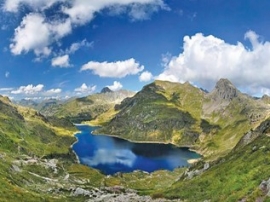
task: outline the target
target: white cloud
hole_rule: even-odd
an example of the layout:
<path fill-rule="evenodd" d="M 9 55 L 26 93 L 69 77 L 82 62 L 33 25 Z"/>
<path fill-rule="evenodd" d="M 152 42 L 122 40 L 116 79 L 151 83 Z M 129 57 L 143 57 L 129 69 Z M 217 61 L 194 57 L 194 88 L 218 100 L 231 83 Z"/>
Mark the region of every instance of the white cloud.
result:
<path fill-rule="evenodd" d="M 10 45 L 11 52 L 16 55 L 19 55 L 23 53 L 26 53 L 33 50 L 37 56 L 43 55 L 47 56 L 51 53 L 51 49 L 48 46 L 55 41 L 61 38 L 71 32 L 71 24 L 69 20 L 62 21 L 56 20 L 58 21 L 47 22 L 45 16 L 37 13 L 30 13 L 24 17 L 19 27 L 18 26 L 15 30 L 14 36 Z"/>
<path fill-rule="evenodd" d="M 18 12 L 19 8 L 19 7 L 21 4 L 25 4 L 31 7 L 35 10 L 42 10 L 48 8 L 54 4 L 54 3 L 58 2 L 62 2 L 65 0 L 45 0 L 47 1 L 41 0 L 6 0 L 3 6 L 3 8 L 5 11 L 12 12 Z"/>
<path fill-rule="evenodd" d="M 5 0 L 3 6 L 3 10 L 10 12 L 19 12 L 20 5 L 26 5 L 30 9 L 32 13 L 27 14 L 22 20 L 20 25 L 15 30 L 14 36 L 10 45 L 11 52 L 16 55 L 18 55 L 32 51 L 38 56 L 43 55 L 48 56 L 51 52 L 50 45 L 70 33 L 71 33 L 73 28 L 83 25 L 91 21 L 96 13 L 100 12 L 106 8 L 108 9 L 118 7 L 127 7 L 130 9 L 125 9 L 130 17 L 135 20 L 148 19 L 151 14 L 161 9 L 165 10 L 169 10 L 168 6 L 161 0 L 105 0 L 107 1 L 95 0 L 88 1 L 82 0 L 72 0 L 74 1 L 65 0 Z M 59 16 L 53 20 L 46 17 L 44 10 L 49 8 L 56 3 L 62 3 L 60 10 L 53 11 Z"/>
<path fill-rule="evenodd" d="M 115 4 L 109 7 L 109 14 L 111 15 L 115 15 L 128 14 L 128 15 L 133 21 L 142 20 L 146 20 L 150 18 L 153 13 L 157 12 L 161 9 L 169 11 L 170 9 L 163 1 L 159 0 L 155 1 L 151 1 L 153 2 L 148 1 L 140 2 L 139 1 L 129 4 L 123 4 L 125 5 L 118 3 L 119 4 Z"/>
<path fill-rule="evenodd" d="M 250 31 L 245 34 L 245 38 L 251 42 L 252 46 L 251 50 L 245 47 L 242 43 L 232 44 L 227 43 L 221 39 L 213 36 L 205 36 L 200 33 L 196 34 L 192 37 L 186 36 L 184 38 L 183 52 L 176 56 L 171 58 L 164 70 L 156 79 L 167 80 L 179 82 L 189 81 L 209 90 L 214 86 L 216 81 L 220 78 L 228 78 L 238 87 L 243 89 L 248 93 L 261 92 L 262 88 L 265 93 L 270 87 L 269 73 L 270 61 L 270 42 L 259 42 L 259 37 L 255 32 Z"/>
<path fill-rule="evenodd" d="M 144 69 L 144 66 L 143 66 L 138 63 L 132 58 L 124 61 L 110 62 L 104 61 L 106 62 L 99 62 L 91 61 L 86 64 L 82 66 L 80 71 L 91 70 L 92 70 L 95 75 L 99 75 L 101 77 L 121 78 L 129 75 L 134 75 L 140 72 Z"/>
<path fill-rule="evenodd" d="M 62 55 L 64 56 L 60 56 L 52 59 L 51 64 L 52 66 L 57 67 L 55 66 L 64 67 L 69 67 L 71 66 L 69 62 L 69 55 Z"/>
<path fill-rule="evenodd" d="M 71 44 L 71 45 L 69 49 L 65 51 L 66 53 L 71 54 L 75 52 L 81 48 L 82 47 L 93 47 L 94 42 L 89 42 L 85 39 L 80 42 L 78 42 Z"/>
<path fill-rule="evenodd" d="M 78 0 L 74 0 L 71 5 L 70 7 L 63 8 L 63 12 L 67 14 L 69 16 L 73 23 L 78 24 L 84 24 L 90 21 L 94 18 L 95 13 L 100 11 L 105 8 L 109 8 L 113 7 L 114 9 L 117 7 L 123 7 L 130 6 L 129 13 L 130 16 L 135 19 L 142 19 L 146 17 L 148 13 L 150 14 L 160 9 L 169 9 L 167 5 L 161 0 L 108 0 L 104 1 L 96 0 L 88 1 Z"/>
<path fill-rule="evenodd" d="M 152 73 L 148 71 L 146 71 L 142 72 L 143 73 L 139 76 L 139 80 L 142 82 L 147 82 L 153 79 L 153 77 Z"/>
<path fill-rule="evenodd" d="M 49 44 L 50 32 L 48 27 L 44 21 L 45 19 L 39 14 L 34 14 L 32 13 L 23 18 L 23 19 L 20 26 L 15 29 L 15 35 L 13 39 L 13 43 L 10 45 L 11 51 L 13 54 L 18 55 L 22 53 L 23 52 L 27 52 L 31 50 L 34 50 L 38 52 L 42 52 L 42 48 L 43 49 Z"/>
<path fill-rule="evenodd" d="M 46 94 L 52 95 L 53 94 L 58 94 L 62 92 L 63 91 L 59 88 L 55 89 L 51 89 L 47 91 L 46 90 Z"/>
<path fill-rule="evenodd" d="M 115 91 L 120 90 L 123 86 L 120 82 L 116 81 L 114 81 L 113 85 L 106 86 L 109 88 L 113 91 Z"/>
<path fill-rule="evenodd" d="M 44 87 L 44 85 L 40 84 L 39 84 L 36 86 L 35 86 L 31 84 L 30 84 L 26 86 L 22 86 L 20 87 L 16 90 L 12 90 L 11 93 L 14 94 L 36 94 L 42 91 Z"/>
<path fill-rule="evenodd" d="M 165 10 L 169 10 L 171 9 L 167 6 L 161 1 L 156 1 L 156 4 L 148 4 L 146 5 L 138 3 L 136 4 L 132 4 L 129 12 L 129 16 L 130 16 L 132 20 L 136 21 L 137 20 L 145 20 L 149 19 L 152 14 L 156 12 L 160 9 L 160 7 Z"/>
<path fill-rule="evenodd" d="M 81 95 L 82 94 L 89 94 L 93 93 L 96 89 L 96 88 L 95 84 L 94 86 L 88 86 L 84 83 L 80 86 L 82 87 L 77 88 L 74 90 L 77 94 Z"/>

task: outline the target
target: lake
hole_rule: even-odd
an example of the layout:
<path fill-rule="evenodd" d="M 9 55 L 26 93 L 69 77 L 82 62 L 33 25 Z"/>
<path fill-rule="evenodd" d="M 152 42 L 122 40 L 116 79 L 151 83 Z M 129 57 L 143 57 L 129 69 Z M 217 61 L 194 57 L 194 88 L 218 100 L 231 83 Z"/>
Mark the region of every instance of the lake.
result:
<path fill-rule="evenodd" d="M 79 159 L 80 163 L 98 169 L 105 174 L 113 174 L 119 172 L 131 172 L 135 170 L 140 170 L 150 172 L 163 169 L 172 170 L 178 167 L 187 166 L 189 165 L 187 161 L 189 159 L 193 159 L 200 158 L 200 155 L 186 148 L 179 148 L 170 144 L 146 143 L 133 143 L 119 138 L 103 135 L 92 135 L 92 131 L 96 129 L 95 127 L 91 127 L 87 125 L 78 125 L 75 126 L 82 132 L 76 134 L 77 142 L 72 147 Z"/>

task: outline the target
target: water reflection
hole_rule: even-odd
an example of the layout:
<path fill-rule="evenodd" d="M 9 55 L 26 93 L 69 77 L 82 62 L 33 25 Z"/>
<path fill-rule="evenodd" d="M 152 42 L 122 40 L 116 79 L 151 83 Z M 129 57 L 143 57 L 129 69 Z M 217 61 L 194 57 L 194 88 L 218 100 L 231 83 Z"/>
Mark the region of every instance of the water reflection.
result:
<path fill-rule="evenodd" d="M 90 157 L 82 157 L 82 162 L 90 166 L 97 166 L 100 164 L 122 164 L 129 167 L 132 167 L 136 158 L 136 154 L 135 156 L 130 150 L 120 149 L 106 149 L 102 148 L 95 151 L 93 157 L 89 156 Z"/>
<path fill-rule="evenodd" d="M 187 148 L 178 148 L 172 145 L 160 144 L 138 143 L 132 143 L 128 141 L 113 137 L 101 135 L 92 135 L 91 133 L 95 128 L 84 125 L 77 125 L 77 128 L 82 132 L 76 135 L 78 142 L 73 145 L 73 149 L 77 155 L 81 163 L 100 170 L 106 174 L 113 174 L 117 172 L 130 172 L 134 170 L 141 170 L 151 172 L 161 169 L 173 170 L 174 168 L 188 165 L 187 160 L 192 158 L 199 158 L 200 156 L 194 152 L 189 151 Z"/>

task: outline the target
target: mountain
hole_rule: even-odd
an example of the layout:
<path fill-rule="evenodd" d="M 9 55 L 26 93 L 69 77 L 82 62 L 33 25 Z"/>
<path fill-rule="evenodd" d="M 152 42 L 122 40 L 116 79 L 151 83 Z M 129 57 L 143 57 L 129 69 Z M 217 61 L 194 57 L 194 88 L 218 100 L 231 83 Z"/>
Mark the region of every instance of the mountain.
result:
<path fill-rule="evenodd" d="M 101 91 L 100 93 L 109 93 L 114 92 L 108 87 L 104 87 Z"/>
<path fill-rule="evenodd" d="M 52 116 L 55 112 L 56 109 L 57 111 L 58 106 L 66 102 L 68 102 L 64 100 L 52 99 L 48 99 L 39 101 L 35 101 L 28 99 L 21 99 L 23 100 L 15 101 L 16 104 L 23 106 L 32 108 L 38 111 L 42 114 L 46 116 Z M 69 101 L 73 99 L 74 98 L 72 98 L 68 100 Z"/>
<path fill-rule="evenodd" d="M 175 83 L 157 81 L 146 86 L 132 98 L 127 98 L 120 104 L 115 106 L 115 108 L 118 112 L 114 118 L 109 123 L 102 127 L 100 131 L 108 134 L 115 135 L 125 138 L 138 141 L 169 142 L 178 143 L 181 138 L 183 144 L 190 145 L 197 141 L 199 134 L 197 129 L 199 122 L 194 118 L 200 114 L 200 110 L 196 110 L 202 105 L 202 98 L 204 93 L 200 90 L 187 83 L 183 85 Z M 178 136 L 180 132 L 182 136 Z"/>
<path fill-rule="evenodd" d="M 144 87 L 141 91 L 130 97 L 111 92 L 101 93 L 82 98 L 75 99 L 59 104 L 53 104 L 55 111 L 54 116 L 45 116 L 38 111 L 12 103 L 8 97 L 0 96 L 0 201 L 137 201 L 152 201 L 156 198 L 166 198 L 157 201 L 269 201 L 270 189 L 270 128 L 269 105 L 266 95 L 261 99 L 256 99 L 240 92 L 226 79 L 221 79 L 212 91 L 208 93 L 191 85 L 187 82 L 183 84 L 160 81 L 156 81 Z M 82 109 L 89 113 L 96 113 L 95 118 L 91 123 L 103 126 L 98 131 L 138 141 L 169 142 L 182 146 L 190 146 L 204 155 L 199 161 L 186 168 L 179 168 L 172 171 L 163 170 L 150 173 L 139 171 L 128 173 L 118 173 L 112 176 L 106 176 L 94 169 L 76 163 L 76 158 L 71 149 L 71 145 L 76 141 L 73 135 L 76 131 L 71 121 L 72 116 L 66 117 L 67 112 L 76 114 Z M 98 104 L 103 109 L 97 112 L 92 109 L 97 109 Z"/>
<path fill-rule="evenodd" d="M 174 172 L 164 171 L 159 171 L 149 174 L 141 171 L 113 176 L 106 176 L 96 170 L 86 166 L 76 163 L 76 158 L 71 149 L 71 146 L 76 140 L 73 134 L 77 131 L 72 124 L 64 118 L 59 120 L 57 117 L 45 117 L 36 110 L 14 104 L 6 97 L 0 96 L 0 184 L 1 202 L 12 201 L 28 202 L 45 201 L 111 201 L 147 201 L 151 201 L 151 197 L 138 195 L 136 190 L 142 192 L 146 192 L 150 189 L 155 189 L 158 181 L 160 186 L 166 186 L 172 183 L 178 175 L 182 173 L 181 169 Z"/>
<path fill-rule="evenodd" d="M 134 93 L 126 90 L 120 90 L 115 92 L 103 90 L 107 92 L 94 94 L 84 97 L 71 99 L 64 102 L 60 102 L 55 100 L 47 101 L 38 109 L 40 112 L 48 117 L 55 117 L 68 119 L 72 122 L 76 123 L 80 123 L 83 121 L 89 121 L 98 117 L 98 116 L 111 109 L 113 109 L 114 105 L 121 102 L 124 98 L 135 95 Z"/>
<path fill-rule="evenodd" d="M 183 84 L 164 81 L 156 81 L 146 86 L 132 97 L 124 100 L 120 104 L 115 106 L 116 113 L 109 122 L 104 123 L 102 128 L 97 131 L 98 132 L 117 136 L 136 141 L 144 141 L 172 143 L 179 146 L 189 146 L 201 153 L 210 158 L 215 158 L 220 155 L 228 153 L 237 143 L 240 140 L 244 133 L 257 126 L 269 115 L 270 110 L 269 106 L 260 100 L 256 100 L 249 96 L 240 92 L 228 79 L 220 79 L 213 90 L 209 93 L 193 86 L 187 82 Z"/>

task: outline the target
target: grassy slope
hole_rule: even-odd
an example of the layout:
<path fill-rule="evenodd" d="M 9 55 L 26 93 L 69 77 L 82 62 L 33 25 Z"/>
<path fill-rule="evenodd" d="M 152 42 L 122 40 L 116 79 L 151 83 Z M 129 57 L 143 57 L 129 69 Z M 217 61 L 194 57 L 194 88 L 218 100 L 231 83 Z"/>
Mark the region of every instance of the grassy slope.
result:
<path fill-rule="evenodd" d="M 268 135 L 270 131 L 269 125 L 265 130 L 261 131 L 259 136 L 253 141 L 250 144 L 236 148 L 225 157 L 215 161 L 207 171 L 202 174 L 191 179 L 183 179 L 177 182 L 172 186 L 164 191 L 156 192 L 156 195 L 163 196 L 167 198 L 179 198 L 183 200 L 194 201 L 202 201 L 206 200 L 217 201 L 237 201 L 241 199 L 245 199 L 248 201 L 255 201 L 259 198 L 264 198 L 269 201 L 269 198 L 265 198 L 265 194 L 258 187 L 263 180 L 268 180 L 270 176 L 270 137 Z M 195 166 L 189 170 L 199 169 Z"/>
<path fill-rule="evenodd" d="M 189 145 L 195 141 L 198 133 L 200 132 L 199 126 L 200 122 L 193 117 L 197 116 L 200 112 L 200 107 L 202 100 L 202 92 L 199 90 L 188 84 L 183 85 L 175 83 L 173 86 L 170 82 L 168 85 L 161 85 L 159 80 L 147 86 L 132 98 L 127 99 L 124 103 L 117 107 L 118 112 L 111 122 L 105 123 L 105 127 L 102 128 L 100 132 L 121 136 L 121 137 L 138 141 L 156 141 L 180 143 L 183 145 Z M 163 82 L 162 82 L 162 84 L 168 84 Z M 190 137 L 189 134 L 193 134 Z"/>
<path fill-rule="evenodd" d="M 41 113 L 49 117 L 53 116 L 60 118 L 65 118 L 71 121 L 76 123 L 80 123 L 84 121 L 89 121 L 104 113 L 111 109 L 113 109 L 114 105 L 120 102 L 125 98 L 134 94 L 134 93 L 127 91 L 123 90 L 121 91 L 105 93 L 99 93 L 90 95 L 86 97 L 76 98 L 70 100 L 64 103 L 44 106 L 41 110 Z"/>
<path fill-rule="evenodd" d="M 60 120 L 56 118 L 52 120 L 47 119 L 34 110 L 28 108 L 15 106 L 1 96 L 0 98 L 0 196 L 0 201 L 84 201 L 88 197 L 78 196 L 75 197 L 71 195 L 71 190 L 77 187 L 83 188 L 87 190 L 91 190 L 95 187 L 100 188 L 104 186 L 122 186 L 135 189 L 142 193 L 147 193 L 161 187 L 171 185 L 175 179 L 184 170 L 179 170 L 175 172 L 163 171 L 158 171 L 152 174 L 148 174 L 141 172 L 130 173 L 119 176 L 115 176 L 107 177 L 96 170 L 76 163 L 73 155 L 70 150 L 70 145 L 76 140 L 72 135 L 75 131 L 73 127 L 69 126 L 64 120 Z M 57 172 L 50 167 L 46 166 L 50 159 L 56 160 L 56 166 Z M 68 179 L 65 179 L 68 174 Z"/>

